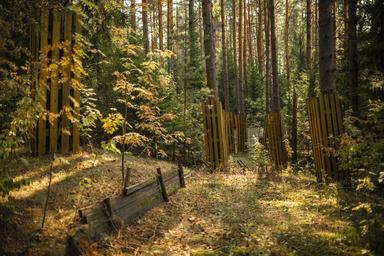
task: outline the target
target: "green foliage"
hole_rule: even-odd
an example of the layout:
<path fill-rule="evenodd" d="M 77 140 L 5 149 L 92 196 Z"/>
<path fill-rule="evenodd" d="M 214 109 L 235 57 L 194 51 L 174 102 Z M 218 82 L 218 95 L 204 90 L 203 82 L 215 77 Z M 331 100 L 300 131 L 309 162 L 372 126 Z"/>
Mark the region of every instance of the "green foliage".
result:
<path fill-rule="evenodd" d="M 262 166 L 269 165 L 271 164 L 270 155 L 268 151 L 265 146 L 258 141 L 256 140 L 252 147 L 252 151 L 251 155 L 253 160 L 255 161 L 258 166 Z"/>
<path fill-rule="evenodd" d="M 0 180 L 0 196 L 3 197 L 8 196 L 9 194 L 12 190 L 21 188 L 23 186 L 30 185 L 30 180 L 24 179 L 18 180 L 16 181 L 12 179 L 10 180 Z"/>

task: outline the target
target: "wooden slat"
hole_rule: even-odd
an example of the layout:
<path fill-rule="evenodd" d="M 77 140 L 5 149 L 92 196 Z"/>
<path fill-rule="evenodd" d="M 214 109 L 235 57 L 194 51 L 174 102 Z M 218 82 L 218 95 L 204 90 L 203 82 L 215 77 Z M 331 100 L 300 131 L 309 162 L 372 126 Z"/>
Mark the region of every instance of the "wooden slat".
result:
<path fill-rule="evenodd" d="M 63 72 L 64 76 L 67 80 L 63 85 L 62 96 L 63 108 L 64 112 L 62 118 L 62 128 L 63 130 L 61 134 L 61 149 L 62 153 L 68 153 L 69 149 L 69 136 L 68 132 L 71 132 L 69 120 L 67 116 L 66 112 L 68 112 L 70 108 L 70 102 L 69 98 L 70 94 L 70 87 L 71 71 L 70 66 L 71 60 L 71 53 L 72 31 L 72 13 L 67 11 L 66 10 L 64 20 L 64 39 L 66 44 L 65 57 L 68 61 L 68 65 L 65 67 L 65 71 Z"/>
<path fill-rule="evenodd" d="M 47 65 L 46 60 L 48 49 L 48 28 L 49 14 L 47 10 L 42 9 L 40 19 L 40 54 L 46 57 L 40 60 L 42 63 L 40 73 L 39 85 L 40 103 L 43 109 L 46 109 L 47 85 Z M 38 123 L 38 155 L 41 156 L 46 153 L 46 115 L 40 115 Z"/>
<path fill-rule="evenodd" d="M 59 58 L 60 30 L 61 28 L 61 16 L 60 12 L 56 9 L 54 9 L 53 12 L 52 40 L 52 61 L 54 64 L 58 64 Z M 58 113 L 58 79 L 59 77 L 58 70 L 54 70 L 51 72 L 55 72 L 51 75 L 50 99 L 50 113 L 57 115 Z M 50 152 L 56 152 L 57 148 L 58 132 L 58 119 L 54 118 L 50 123 Z"/>
<path fill-rule="evenodd" d="M 79 124 L 80 120 L 80 88 L 75 87 L 73 88 L 74 92 L 74 96 L 73 97 L 75 101 L 74 108 L 75 117 L 78 121 L 74 123 L 73 128 L 73 134 L 72 138 L 73 148 L 73 153 L 76 153 L 75 154 L 80 152 L 80 128 Z M 75 28 L 75 32 L 80 34 L 81 32 L 81 27 L 79 15 L 72 14 L 75 16 L 76 22 Z M 75 75 L 75 79 L 81 79 Z M 75 42 L 76 44 L 79 42 Z"/>

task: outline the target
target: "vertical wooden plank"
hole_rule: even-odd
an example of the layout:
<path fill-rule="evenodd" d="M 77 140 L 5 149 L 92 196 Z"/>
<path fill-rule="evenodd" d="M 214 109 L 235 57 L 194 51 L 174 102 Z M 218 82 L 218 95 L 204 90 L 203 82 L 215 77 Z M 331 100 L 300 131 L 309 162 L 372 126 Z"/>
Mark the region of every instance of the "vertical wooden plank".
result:
<path fill-rule="evenodd" d="M 218 139 L 218 135 L 217 130 L 218 132 L 217 125 L 217 111 L 216 107 L 215 100 L 212 99 L 210 102 L 211 108 L 211 113 L 213 136 L 213 144 L 214 158 L 214 162 L 215 168 L 217 168 L 219 163 L 219 156 Z"/>
<path fill-rule="evenodd" d="M 320 104 L 320 97 L 314 99 L 313 105 L 315 114 L 316 131 L 318 144 L 318 148 L 320 160 L 322 176 L 326 173 L 326 167 L 325 156 L 323 150 L 323 140 L 322 125 L 321 121 Z"/>
<path fill-rule="evenodd" d="M 73 137 L 72 135 L 73 143 L 73 153 L 75 154 L 80 152 L 80 128 L 79 124 L 80 120 L 80 88 L 75 87 L 73 88 L 74 92 L 74 93 L 73 97 L 75 101 L 74 108 L 74 113 L 75 117 L 78 121 L 74 123 L 73 128 Z M 75 26 L 75 30 L 74 32 L 79 34 L 81 33 L 81 29 L 80 18 L 77 14 L 73 14 L 75 18 L 76 21 Z M 75 78 L 76 80 L 80 79 L 75 73 Z M 75 41 L 75 46 L 79 43 Z"/>
<path fill-rule="evenodd" d="M 322 131 L 322 146 L 326 148 L 329 147 L 328 140 L 327 122 L 325 105 L 324 100 L 324 95 L 320 95 L 319 97 L 320 109 L 320 119 Z M 330 158 L 328 156 L 325 151 L 325 149 L 322 149 L 323 154 L 325 162 L 325 168 L 326 172 L 329 177 L 332 177 L 331 166 Z"/>
<path fill-rule="evenodd" d="M 209 163 L 211 161 L 210 156 L 211 155 L 210 150 L 209 144 L 210 132 L 208 126 L 208 117 L 207 108 L 207 104 L 203 103 L 202 102 L 203 117 L 205 137 L 205 153 L 206 159 Z"/>
<path fill-rule="evenodd" d="M 70 110 L 70 99 L 69 101 L 70 92 L 71 66 L 70 68 L 71 63 L 70 58 L 71 60 L 71 53 L 72 31 L 72 13 L 66 10 L 64 20 L 64 38 L 66 46 L 64 58 L 67 58 L 69 64 L 65 67 L 64 76 L 66 80 L 63 84 L 62 96 L 63 108 L 62 124 L 61 141 L 61 149 L 62 153 L 68 153 L 69 149 L 69 139 L 70 127 L 69 120 L 67 114 Z"/>
<path fill-rule="evenodd" d="M 39 84 L 40 103 L 43 109 L 46 110 L 47 84 L 47 65 L 46 60 L 48 49 L 48 29 L 49 13 L 47 9 L 42 9 L 40 19 L 40 54 L 45 57 L 39 60 L 42 62 L 41 65 Z M 38 155 L 41 156 L 46 153 L 46 115 L 40 115 L 38 123 Z"/>
<path fill-rule="evenodd" d="M 57 63 L 58 65 L 59 57 L 60 32 L 61 26 L 61 16 L 58 10 L 54 8 L 53 13 L 52 39 L 52 63 Z M 59 76 L 57 68 L 56 70 L 51 71 L 54 72 L 51 76 L 50 99 L 50 113 L 57 115 L 58 113 L 58 80 Z M 56 117 L 55 119 L 50 121 L 50 152 L 56 152 L 57 148 L 58 132 L 58 121 Z"/>
<path fill-rule="evenodd" d="M 37 48 L 39 44 L 39 32 L 37 28 L 35 23 L 31 23 L 30 26 L 30 49 L 32 65 L 31 67 L 32 69 L 32 86 L 36 88 L 38 88 L 38 73 L 37 66 L 35 62 L 37 59 L 38 52 L 39 50 Z M 37 155 L 37 136 L 38 138 L 37 131 L 36 127 L 34 127 L 32 131 L 33 136 L 32 136 L 30 140 L 31 146 L 31 150 L 33 155 Z"/>
<path fill-rule="evenodd" d="M 206 106 L 206 110 L 208 129 L 208 139 L 209 157 L 209 161 L 214 167 L 214 152 L 213 137 L 212 118 L 212 112 L 210 108 L 210 101 L 207 101 Z"/>

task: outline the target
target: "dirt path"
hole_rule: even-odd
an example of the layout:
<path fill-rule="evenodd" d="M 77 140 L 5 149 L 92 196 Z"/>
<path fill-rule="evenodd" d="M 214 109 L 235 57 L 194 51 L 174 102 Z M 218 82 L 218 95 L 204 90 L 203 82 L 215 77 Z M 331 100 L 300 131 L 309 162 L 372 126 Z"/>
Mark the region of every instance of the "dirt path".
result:
<path fill-rule="evenodd" d="M 283 183 L 280 177 L 270 175 L 261 177 L 254 172 L 248 171 L 244 172 L 238 168 L 234 168 L 228 173 L 221 173 L 209 174 L 205 172 L 195 172 L 186 189 L 178 192 L 175 196 L 171 197 L 171 202 L 161 206 L 149 212 L 146 216 L 124 230 L 117 236 L 110 236 L 96 246 L 95 251 L 108 255 L 312 255 L 371 255 L 350 220 L 349 212 L 339 205 L 335 190 L 331 188 L 319 190 L 313 177 L 303 173 L 293 174 L 287 172 L 283 173 Z"/>

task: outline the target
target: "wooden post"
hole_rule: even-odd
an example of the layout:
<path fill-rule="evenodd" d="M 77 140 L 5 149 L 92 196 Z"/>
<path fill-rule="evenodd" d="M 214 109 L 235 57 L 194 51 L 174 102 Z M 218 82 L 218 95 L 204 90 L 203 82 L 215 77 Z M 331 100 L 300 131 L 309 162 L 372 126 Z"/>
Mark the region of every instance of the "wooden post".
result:
<path fill-rule="evenodd" d="M 181 163 L 179 163 L 178 166 L 178 171 L 180 186 L 181 188 L 185 188 L 187 186 L 185 185 L 184 172 L 183 167 Z"/>
<path fill-rule="evenodd" d="M 157 176 L 160 186 L 163 199 L 165 202 L 169 202 L 169 200 L 166 189 L 163 178 L 161 168 L 157 168 Z"/>
<path fill-rule="evenodd" d="M 79 125 L 80 119 L 80 88 L 74 87 L 73 90 L 73 97 L 75 101 L 74 108 L 74 117 L 78 120 L 74 123 L 73 128 L 73 134 L 72 138 L 73 148 L 72 150 L 74 154 L 79 153 L 80 149 L 80 129 Z M 76 20 L 75 27 L 75 33 L 80 33 L 81 31 L 81 27 L 79 15 L 75 15 Z M 75 72 L 75 79 L 79 79 Z M 75 42 L 76 45 L 79 42 Z"/>
<path fill-rule="evenodd" d="M 69 139 L 70 127 L 69 120 L 67 114 L 70 110 L 70 102 L 69 98 L 70 94 L 70 90 L 71 70 L 70 65 L 71 61 L 68 61 L 67 67 L 64 67 L 65 71 L 63 72 L 66 80 L 63 85 L 62 96 L 63 108 L 62 121 L 61 144 L 62 149 L 62 153 L 68 153 L 69 149 Z M 64 38 L 66 45 L 66 49 L 64 50 L 66 58 L 71 58 L 71 52 L 72 30 L 72 13 L 66 10 L 64 20 Z"/>
<path fill-rule="evenodd" d="M 46 110 L 47 86 L 47 66 L 48 64 L 46 59 L 48 56 L 48 23 L 49 15 L 48 10 L 41 9 L 40 26 L 40 54 L 45 58 L 39 60 L 42 62 L 40 72 L 39 87 L 40 103 L 43 109 Z M 46 153 L 46 118 L 45 113 L 41 113 L 38 123 L 38 155 L 41 156 Z"/>
<path fill-rule="evenodd" d="M 61 16 L 58 10 L 54 8 L 53 13 L 52 39 L 52 63 L 57 64 L 58 68 L 59 54 L 60 33 L 61 25 Z M 53 69 L 54 74 L 51 75 L 52 79 L 51 78 L 50 95 L 50 114 L 58 115 L 58 80 L 59 76 L 58 69 Z M 50 137 L 49 135 L 50 143 L 50 152 L 56 152 L 57 148 L 58 132 L 57 133 L 58 127 L 58 117 L 59 116 L 55 116 L 53 120 L 50 120 Z"/>

